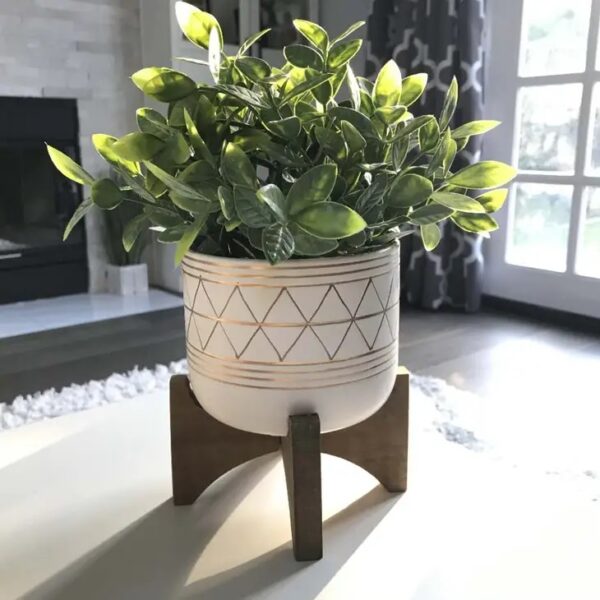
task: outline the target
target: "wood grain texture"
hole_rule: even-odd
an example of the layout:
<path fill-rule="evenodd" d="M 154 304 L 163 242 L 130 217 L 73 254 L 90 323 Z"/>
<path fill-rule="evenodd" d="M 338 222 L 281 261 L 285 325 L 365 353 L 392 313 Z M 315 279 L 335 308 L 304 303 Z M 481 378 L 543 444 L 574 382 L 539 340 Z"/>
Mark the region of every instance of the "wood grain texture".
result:
<path fill-rule="evenodd" d="M 279 438 L 251 433 L 232 428 L 216 420 L 205 411 L 196 400 L 185 375 L 176 375 L 171 378 L 170 390 L 171 440 L 171 453 L 173 492 L 173 498 L 176 505 L 192 504 L 211 483 L 233 468 L 250 460 L 269 453 L 278 451 L 280 447 Z"/>
<path fill-rule="evenodd" d="M 322 558 L 323 553 L 322 542 L 322 512 L 320 438 L 320 421 L 317 414 L 290 416 L 288 435 L 281 440 L 282 453 L 287 485 L 294 556 L 299 561 L 313 561 Z"/>

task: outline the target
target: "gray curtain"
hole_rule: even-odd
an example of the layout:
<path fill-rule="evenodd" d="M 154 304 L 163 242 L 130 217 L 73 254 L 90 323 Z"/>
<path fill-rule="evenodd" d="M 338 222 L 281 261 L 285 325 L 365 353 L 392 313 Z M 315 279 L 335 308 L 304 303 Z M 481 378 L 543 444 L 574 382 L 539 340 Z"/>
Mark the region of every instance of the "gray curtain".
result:
<path fill-rule="evenodd" d="M 424 71 L 429 77 L 427 91 L 411 112 L 419 114 L 428 113 L 439 114 L 447 88 L 453 76 L 457 77 L 460 88 L 460 99 L 454 119 L 454 125 L 482 118 L 484 0 L 374 0 L 372 12 L 368 24 L 368 45 L 367 76 L 374 76 L 378 69 L 390 58 L 394 58 L 405 75 Z M 444 226 L 441 244 L 433 252 L 427 253 L 416 235 L 405 238 L 402 243 L 403 263 L 403 287 L 408 301 L 412 304 L 435 310 L 446 305 L 473 311 L 479 309 L 483 268 L 482 240 L 480 236 L 464 233 L 449 222 Z M 456 158 L 453 171 L 479 159 L 481 138 L 475 137 Z"/>

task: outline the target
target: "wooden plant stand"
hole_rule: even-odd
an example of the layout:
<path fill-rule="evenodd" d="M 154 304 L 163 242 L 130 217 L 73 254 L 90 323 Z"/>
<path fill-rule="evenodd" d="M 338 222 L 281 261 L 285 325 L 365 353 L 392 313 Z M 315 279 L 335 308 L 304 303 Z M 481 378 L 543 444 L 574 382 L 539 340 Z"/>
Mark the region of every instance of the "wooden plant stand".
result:
<path fill-rule="evenodd" d="M 246 432 L 225 425 L 208 414 L 197 401 L 184 374 L 171 377 L 170 390 L 171 443 L 173 498 L 176 505 L 191 505 L 211 483 L 236 466 L 263 455 L 282 450 L 288 491 L 294 556 L 299 561 L 313 561 L 322 558 L 321 452 L 344 458 L 363 468 L 375 477 L 389 492 L 404 492 L 407 487 L 408 418 L 409 400 L 409 376 L 405 368 L 399 368 L 394 388 L 387 401 L 379 411 L 364 421 L 348 428 L 321 435 L 318 413 L 290 416 L 288 435 L 282 438 Z"/>

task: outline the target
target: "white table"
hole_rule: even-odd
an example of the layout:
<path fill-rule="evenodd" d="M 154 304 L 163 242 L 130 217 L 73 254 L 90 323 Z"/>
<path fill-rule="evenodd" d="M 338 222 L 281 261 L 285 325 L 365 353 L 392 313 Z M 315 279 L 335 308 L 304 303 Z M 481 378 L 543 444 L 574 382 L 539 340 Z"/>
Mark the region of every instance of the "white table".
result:
<path fill-rule="evenodd" d="M 600 522 L 598 505 L 571 495 L 564 486 L 548 477 L 535 478 L 492 463 L 488 459 L 419 432 L 420 424 L 414 421 L 408 491 L 403 497 L 388 495 L 369 475 L 349 463 L 326 456 L 323 461 L 324 530 L 324 559 L 316 563 L 297 563 L 292 559 L 284 475 L 278 456 L 264 457 L 241 467 L 217 481 L 192 507 L 175 507 L 171 504 L 167 392 L 156 392 L 146 397 L 0 433 L 0 598 L 59 598 L 63 600 L 159 600 L 189 598 L 236 600 L 240 598 L 313 599 L 509 600 L 600 599 Z"/>

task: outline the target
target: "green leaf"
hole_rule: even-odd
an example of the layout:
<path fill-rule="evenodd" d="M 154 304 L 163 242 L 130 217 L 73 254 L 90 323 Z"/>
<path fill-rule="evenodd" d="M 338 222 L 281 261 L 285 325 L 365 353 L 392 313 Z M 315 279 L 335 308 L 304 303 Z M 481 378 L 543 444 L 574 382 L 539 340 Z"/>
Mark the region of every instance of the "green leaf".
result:
<path fill-rule="evenodd" d="M 122 203 L 123 197 L 119 188 L 110 178 L 104 178 L 95 181 L 91 188 L 91 197 L 94 204 L 100 208 L 106 210 L 112 210 Z"/>
<path fill-rule="evenodd" d="M 81 203 L 77 208 L 69 221 L 66 226 L 63 235 L 63 241 L 65 241 L 68 237 L 75 227 L 93 206 L 93 202 L 91 198 L 88 198 Z"/>
<path fill-rule="evenodd" d="M 322 69 L 323 65 L 323 60 L 320 54 L 312 48 L 304 45 L 297 44 L 284 47 L 283 52 L 286 59 L 289 63 L 299 68 L 305 68 Z"/>
<path fill-rule="evenodd" d="M 330 79 L 331 75 L 327 74 L 321 74 L 321 75 L 311 78 L 293 87 L 284 97 L 281 102 L 283 106 L 288 103 L 293 99 L 314 89 Z"/>
<path fill-rule="evenodd" d="M 341 121 L 341 128 L 343 136 L 347 144 L 351 154 L 359 152 L 366 146 L 366 141 L 354 125 L 347 121 Z"/>
<path fill-rule="evenodd" d="M 260 82 L 271 75 L 271 67 L 267 62 L 259 58 L 243 56 L 235 61 L 236 67 L 249 79 L 254 82 Z"/>
<path fill-rule="evenodd" d="M 419 142 L 421 150 L 426 153 L 435 149 L 440 139 L 440 134 L 439 127 L 436 120 L 432 119 L 425 125 L 419 129 Z"/>
<path fill-rule="evenodd" d="M 328 69 L 336 69 L 347 63 L 359 52 L 362 45 L 362 40 L 358 39 L 348 41 L 335 43 L 330 50 L 327 62 Z"/>
<path fill-rule="evenodd" d="M 390 187 L 388 194 L 388 205 L 400 208 L 405 207 L 415 206 L 426 201 L 433 192 L 433 185 L 430 180 L 419 175 L 410 173 L 405 175 L 400 175 L 395 178 Z"/>
<path fill-rule="evenodd" d="M 406 106 L 384 106 L 376 109 L 374 116 L 378 118 L 386 125 L 391 125 L 395 124 L 404 116 L 407 111 Z"/>
<path fill-rule="evenodd" d="M 272 29 L 268 28 L 260 31 L 247 37 L 241 45 L 238 52 L 238 56 L 245 54 L 250 48 L 254 44 L 271 31 Z"/>
<path fill-rule="evenodd" d="M 439 204 L 433 203 L 417 209 L 410 214 L 410 220 L 413 224 L 424 225 L 441 221 L 454 214 L 453 210 Z"/>
<path fill-rule="evenodd" d="M 158 152 L 164 148 L 165 144 L 162 140 L 153 135 L 141 132 L 132 132 L 116 140 L 112 145 L 112 150 L 120 159 L 125 160 L 138 162 L 148 160 L 155 156 Z"/>
<path fill-rule="evenodd" d="M 357 79 L 349 63 L 346 68 L 347 72 L 346 75 L 346 79 L 349 91 L 353 109 L 359 112 L 361 104 L 360 87 Z"/>
<path fill-rule="evenodd" d="M 287 199 L 290 214 L 295 215 L 307 207 L 315 203 L 322 202 L 328 199 L 334 187 L 337 176 L 337 168 L 335 165 L 327 164 L 313 167 L 298 178 L 289 191 Z"/>
<path fill-rule="evenodd" d="M 220 29 L 213 27 L 210 32 L 209 36 L 208 59 L 210 71 L 215 83 L 219 83 L 221 65 L 222 55 L 222 39 Z"/>
<path fill-rule="evenodd" d="M 260 109 L 265 108 L 269 108 L 269 106 L 259 93 L 253 91 L 237 85 L 227 84 L 220 84 L 214 87 L 219 91 L 230 96 L 251 107 Z"/>
<path fill-rule="evenodd" d="M 339 239 L 352 236 L 362 230 L 366 227 L 366 223 L 362 217 L 356 212 L 347 206 L 334 202 L 329 201 L 327 202 L 318 202 L 309 206 L 295 216 L 295 222 L 304 230 L 312 235 L 325 239 Z"/>
<path fill-rule="evenodd" d="M 500 125 L 500 121 L 492 120 L 479 120 L 467 123 L 455 129 L 452 133 L 452 137 L 457 140 L 466 137 L 483 134 L 495 128 Z"/>
<path fill-rule="evenodd" d="M 430 121 L 434 120 L 434 117 L 430 115 L 422 115 L 424 116 L 419 116 L 405 123 L 407 124 L 399 130 L 394 139 L 396 141 L 402 139 L 415 131 L 417 131 L 422 127 L 427 125 Z"/>
<path fill-rule="evenodd" d="M 290 140 L 296 139 L 300 134 L 302 124 L 300 120 L 297 116 L 293 116 L 265 123 L 267 129 L 279 137 Z"/>
<path fill-rule="evenodd" d="M 503 185 L 512 180 L 517 175 L 517 170 L 513 167 L 504 163 L 496 161 L 483 161 L 466 167 L 452 175 L 447 182 L 459 187 L 463 187 L 469 189 L 482 189 L 491 188 Z"/>
<path fill-rule="evenodd" d="M 374 86 L 372 95 L 373 101 L 376 107 L 387 106 L 393 106 L 401 104 L 402 84 L 402 78 L 400 70 L 395 61 L 391 59 L 384 65 L 378 75 Z"/>
<path fill-rule="evenodd" d="M 347 156 L 347 148 L 343 137 L 338 133 L 333 130 L 317 126 L 314 130 L 316 138 L 326 155 L 338 162 L 345 160 Z"/>
<path fill-rule="evenodd" d="M 295 253 L 304 256 L 321 256 L 333 252 L 339 245 L 336 240 L 318 238 L 312 235 L 303 230 L 294 223 L 291 223 L 289 228 L 293 235 L 295 244 Z"/>
<path fill-rule="evenodd" d="M 205 225 L 208 215 L 208 213 L 198 216 L 192 224 L 187 227 L 183 235 L 177 245 L 175 253 L 175 266 L 179 265 L 188 251 L 194 243 Z"/>
<path fill-rule="evenodd" d="M 457 211 L 469 213 L 483 213 L 486 211 L 481 204 L 476 200 L 468 196 L 454 192 L 438 191 L 431 195 L 432 200 L 447 207 Z"/>
<path fill-rule="evenodd" d="M 236 218 L 237 214 L 235 208 L 234 197 L 232 191 L 227 188 L 223 186 L 219 186 L 218 191 L 218 196 L 222 212 L 224 217 L 228 220 L 232 220 Z"/>
<path fill-rule="evenodd" d="M 267 184 L 259 189 L 256 194 L 260 200 L 266 204 L 270 208 L 281 223 L 285 223 L 287 220 L 287 209 L 286 198 L 278 186 L 274 184 Z"/>
<path fill-rule="evenodd" d="M 324 106 L 326 105 L 333 96 L 333 89 L 331 81 L 324 81 L 324 82 L 312 89 L 311 92 L 315 99 Z"/>
<path fill-rule="evenodd" d="M 460 214 L 452 217 L 452 221 L 460 228 L 465 231 L 472 233 L 486 233 L 498 229 L 498 224 L 492 217 L 487 214 Z"/>
<path fill-rule="evenodd" d="M 213 28 L 217 29 L 219 34 L 221 45 L 223 44 L 223 39 L 220 26 L 215 17 L 191 4 L 182 1 L 178 1 L 175 6 L 175 10 L 177 21 L 184 35 L 193 43 L 203 48 L 208 49 L 210 37 L 210 33 Z"/>
<path fill-rule="evenodd" d="M 330 109 L 327 113 L 339 121 L 345 120 L 352 124 L 361 134 L 365 139 L 372 138 L 377 139 L 378 135 L 371 121 L 368 117 L 357 110 L 352 109 L 348 107 L 338 106 Z"/>
<path fill-rule="evenodd" d="M 182 133 L 177 130 L 165 143 L 164 147 L 156 157 L 157 161 L 162 164 L 175 165 L 179 165 L 187 162 L 190 157 L 190 148 L 186 139 Z"/>
<path fill-rule="evenodd" d="M 408 107 L 418 100 L 424 92 L 427 85 L 428 77 L 426 73 L 420 73 L 418 74 L 410 75 L 405 78 L 402 83 L 402 92 L 400 102 L 400 104 Z"/>
<path fill-rule="evenodd" d="M 508 188 L 501 188 L 495 190 L 489 191 L 476 197 L 476 199 L 483 207 L 486 213 L 490 213 L 495 212 L 501 209 L 508 195 Z"/>
<path fill-rule="evenodd" d="M 139 236 L 142 232 L 150 226 L 150 223 L 144 214 L 139 214 L 129 221 L 123 230 L 122 242 L 126 252 L 130 252 Z"/>
<path fill-rule="evenodd" d="M 143 107 L 136 110 L 136 118 L 138 126 L 141 132 L 150 134 L 161 139 L 165 140 L 173 134 L 173 130 L 168 125 L 165 117 L 159 112 L 151 108 Z"/>
<path fill-rule="evenodd" d="M 434 223 L 429 224 L 421 225 L 420 230 L 422 241 L 424 246 L 427 251 L 430 251 L 436 248 L 439 243 L 441 239 L 441 233 L 440 229 L 438 225 Z"/>
<path fill-rule="evenodd" d="M 332 46 L 335 46 L 339 42 L 347 37 L 366 24 L 366 21 L 358 21 L 350 26 L 342 33 L 335 38 L 332 42 Z"/>
<path fill-rule="evenodd" d="M 262 248 L 265 255 L 271 264 L 276 264 L 286 260 L 294 253 L 294 238 L 287 226 L 281 223 L 275 223 L 263 229 L 262 236 Z"/>
<path fill-rule="evenodd" d="M 197 128 L 188 111 L 184 108 L 184 116 L 186 127 L 190 141 L 196 153 L 213 166 L 215 166 L 215 159 L 204 141 L 200 135 Z"/>
<path fill-rule="evenodd" d="M 221 170 L 225 178 L 229 183 L 244 186 L 252 189 L 256 189 L 257 176 L 255 168 L 243 150 L 242 150 L 232 143 L 228 143 L 225 148 L 221 162 Z"/>
<path fill-rule="evenodd" d="M 329 44 L 329 38 L 327 32 L 319 25 L 306 20 L 299 19 L 295 19 L 293 23 L 296 30 L 315 46 L 323 52 L 327 51 Z"/>
<path fill-rule="evenodd" d="M 445 130 L 449 124 L 454 114 L 456 108 L 458 97 L 458 84 L 455 76 L 453 77 L 445 97 L 439 119 L 439 127 L 441 131 Z"/>
<path fill-rule="evenodd" d="M 207 203 L 211 200 L 185 183 L 177 179 L 156 165 L 149 162 L 144 162 L 145 166 L 150 172 L 167 186 L 171 191 L 180 196 Z"/>
<path fill-rule="evenodd" d="M 69 179 L 83 185 L 92 185 L 94 182 L 94 178 L 73 160 L 68 156 L 59 150 L 47 144 L 47 150 L 51 160 L 54 165 L 59 172 Z"/>
<path fill-rule="evenodd" d="M 184 97 L 193 92 L 196 88 L 195 82 L 188 76 L 180 72 L 164 67 L 148 67 L 138 71 L 131 76 L 134 83 L 144 94 L 162 102 L 170 102 Z"/>
<path fill-rule="evenodd" d="M 172 243 L 179 242 L 184 234 L 187 228 L 185 224 L 181 224 L 173 227 L 168 228 L 158 234 L 157 240 L 162 243 Z"/>
<path fill-rule="evenodd" d="M 186 224 L 180 215 L 172 212 L 153 207 L 144 207 L 144 213 L 152 224 L 167 228 L 170 228 Z"/>
<path fill-rule="evenodd" d="M 272 213 L 268 206 L 258 198 L 254 190 L 238 185 L 234 185 L 234 201 L 237 214 L 243 223 L 252 228 L 261 228 L 269 225 L 272 221 Z"/>
<path fill-rule="evenodd" d="M 133 161 L 122 160 L 113 150 L 112 146 L 117 140 L 117 138 L 109 135 L 96 133 L 92 135 L 92 142 L 96 150 L 101 157 L 110 164 L 116 166 L 121 166 L 131 173 L 135 175 L 139 174 L 139 168 L 137 163 Z"/>
<path fill-rule="evenodd" d="M 119 175 L 135 194 L 149 203 L 154 203 L 156 198 L 144 187 L 142 177 L 134 176 L 125 169 L 119 166 L 115 167 Z"/>

